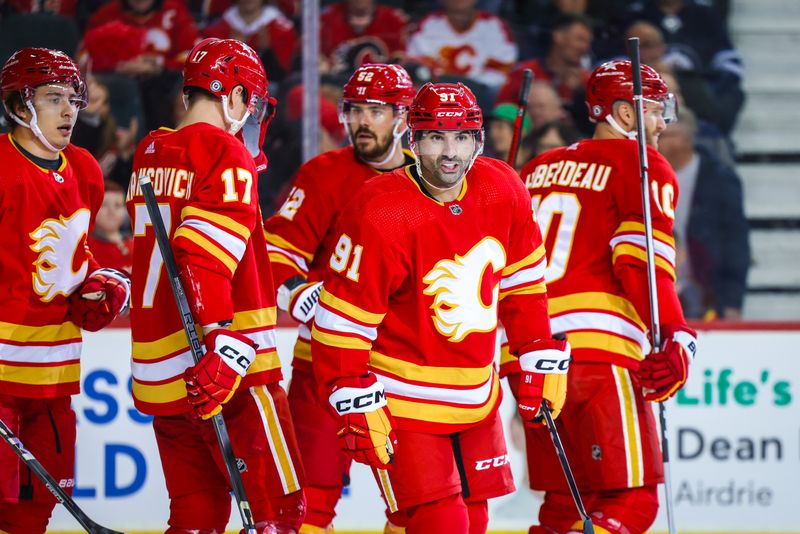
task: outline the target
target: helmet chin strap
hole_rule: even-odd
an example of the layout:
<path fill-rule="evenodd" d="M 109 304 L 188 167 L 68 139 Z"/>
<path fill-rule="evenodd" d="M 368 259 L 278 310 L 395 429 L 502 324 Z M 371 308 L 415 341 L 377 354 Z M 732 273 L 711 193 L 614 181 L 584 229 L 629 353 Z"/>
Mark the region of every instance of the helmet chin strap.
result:
<path fill-rule="evenodd" d="M 250 114 L 250 110 L 246 111 L 241 120 L 237 120 L 233 119 L 230 115 L 228 111 L 228 104 L 229 100 L 227 95 L 221 95 L 221 101 L 223 108 L 224 119 L 229 125 L 227 130 L 230 134 L 234 135 L 242 128 Z"/>
<path fill-rule="evenodd" d="M 38 125 L 38 121 L 37 114 L 31 100 L 26 100 L 25 103 L 31 113 L 31 120 L 29 124 L 26 123 L 13 112 L 9 112 L 9 114 L 13 120 L 23 127 L 29 128 L 40 142 L 49 150 L 56 153 L 60 152 L 60 150 L 52 145 L 46 138 Z"/>
<path fill-rule="evenodd" d="M 616 120 L 609 114 L 605 119 L 608 124 L 616 131 L 624 136 L 628 139 L 634 140 L 637 138 L 637 134 L 636 130 L 626 131 L 622 128 Z"/>
<path fill-rule="evenodd" d="M 401 131 L 398 130 L 402 123 L 401 119 L 395 119 L 395 122 L 392 133 L 393 141 L 391 149 L 387 153 L 386 157 L 379 161 L 365 160 L 369 165 L 375 168 L 379 168 L 393 158 L 401 143 L 402 136 L 406 132 L 407 128 L 405 128 Z M 347 126 L 348 132 L 349 134 L 349 126 Z M 351 141 L 352 143 L 352 136 L 350 136 Z"/>

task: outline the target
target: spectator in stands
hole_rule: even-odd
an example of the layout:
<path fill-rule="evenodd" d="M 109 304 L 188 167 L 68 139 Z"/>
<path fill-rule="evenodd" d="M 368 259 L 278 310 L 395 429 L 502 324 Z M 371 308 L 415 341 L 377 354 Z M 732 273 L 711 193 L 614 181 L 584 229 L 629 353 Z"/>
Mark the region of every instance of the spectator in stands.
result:
<path fill-rule="evenodd" d="M 559 17 L 554 23 L 550 49 L 545 57 L 520 63 L 509 76 L 507 81 L 498 95 L 497 103 L 517 101 L 524 69 L 532 69 L 535 80 L 551 82 L 556 89 L 563 105 L 572 116 L 583 121 L 586 114 L 584 99 L 584 88 L 588 79 L 589 54 L 593 37 L 591 21 L 585 15 L 575 14 L 566 14 Z"/>
<path fill-rule="evenodd" d="M 554 87 L 550 82 L 534 80 L 531 85 L 528 97 L 527 113 L 535 128 L 554 121 L 569 121 L 569 118 Z"/>
<path fill-rule="evenodd" d="M 480 11 L 475 8 L 477 0 L 441 0 L 442 9 L 431 13 L 420 22 L 418 30 L 410 37 L 407 54 L 412 57 L 423 58 L 436 68 L 439 74 L 471 79 L 484 85 L 494 93 L 500 88 L 518 55 L 517 45 L 506 22 L 491 13 Z"/>
<path fill-rule="evenodd" d="M 343 0 L 330 5 L 322 11 L 320 18 L 320 50 L 325 62 L 322 70 L 329 72 L 350 74 L 361 65 L 367 63 L 383 63 L 396 62 L 404 56 L 406 47 L 408 19 L 401 10 L 377 4 L 375 0 Z"/>
<path fill-rule="evenodd" d="M 272 5 L 265 5 L 265 0 L 238 0 L 227 9 L 219 19 L 208 26 L 202 32 L 203 36 L 224 39 L 232 38 L 245 42 L 259 54 L 269 77 L 270 83 L 280 82 L 291 69 L 294 57 L 299 44 L 293 23 L 281 13 L 279 9 Z"/>
<path fill-rule="evenodd" d="M 510 103 L 504 103 L 496 106 L 489 117 L 487 133 L 487 146 L 485 152 L 487 156 L 496 158 L 507 162 L 512 142 L 517 111 L 517 106 Z M 521 127 L 519 149 L 515 161 L 514 167 L 518 172 L 526 162 L 532 158 L 528 150 L 522 149 L 523 141 L 532 131 L 532 126 L 529 117 L 525 116 Z"/>
<path fill-rule="evenodd" d="M 530 151 L 533 157 L 552 149 L 569 145 L 576 142 L 581 139 L 580 133 L 570 123 L 562 121 L 552 121 L 534 129 L 527 142 L 530 146 Z"/>
<path fill-rule="evenodd" d="M 90 151 L 100 165 L 105 179 L 115 181 L 124 187 L 129 182 L 130 164 L 135 147 L 135 143 L 138 133 L 138 119 L 133 116 L 127 126 L 119 125 L 111 111 L 109 86 L 93 76 L 87 76 L 88 106 L 79 113 L 73 134 L 73 143 Z"/>
<path fill-rule="evenodd" d="M 744 93 L 741 86 L 743 73 L 741 58 L 734 48 L 722 18 L 713 7 L 700 2 L 677 0 L 657 0 L 650 2 L 632 3 L 630 7 L 632 20 L 648 20 L 660 29 L 669 48 L 668 56 L 673 57 L 672 61 L 680 64 L 683 68 L 674 67 L 676 71 L 693 72 L 704 79 L 710 89 L 708 101 L 702 105 L 694 105 L 693 109 L 716 124 L 724 135 L 729 135 L 744 104 Z M 681 79 L 687 101 L 692 102 L 687 83 Z"/>
<path fill-rule="evenodd" d="M 131 275 L 133 239 L 128 231 L 129 227 L 127 214 L 125 206 L 125 191 L 117 182 L 106 181 L 103 202 L 96 217 L 94 230 L 88 238 L 88 243 L 96 260 L 102 265 L 122 271 L 129 275 Z"/>
<path fill-rule="evenodd" d="M 733 168 L 720 161 L 714 154 L 695 144 L 696 123 L 692 114 L 684 109 L 680 121 L 668 126 L 659 137 L 659 150 L 675 170 L 681 191 L 675 211 L 675 230 L 678 248 L 685 257 L 683 272 L 677 273 L 684 286 L 690 287 L 696 283 L 702 290 L 702 316 L 707 316 L 706 311 L 721 319 L 740 319 L 750 261 L 749 230 L 743 209 L 742 182 Z"/>
<path fill-rule="evenodd" d="M 90 60 L 94 71 L 109 71 L 135 79 L 138 83 L 145 114 L 147 131 L 170 123 L 172 112 L 172 102 L 164 95 L 171 95 L 181 80 L 181 69 L 189 51 L 198 38 L 198 31 L 184 2 L 180 0 L 112 0 L 100 8 L 90 19 L 84 39 L 84 51 Z M 125 42 L 125 46 L 120 46 L 119 42 Z"/>

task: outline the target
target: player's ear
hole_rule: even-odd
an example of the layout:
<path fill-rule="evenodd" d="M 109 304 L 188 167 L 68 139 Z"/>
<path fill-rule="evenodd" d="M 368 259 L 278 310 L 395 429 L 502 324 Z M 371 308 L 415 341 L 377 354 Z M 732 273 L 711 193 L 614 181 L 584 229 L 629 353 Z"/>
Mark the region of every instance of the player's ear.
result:
<path fill-rule="evenodd" d="M 615 102 L 613 108 L 613 115 L 622 128 L 629 131 L 635 126 L 635 110 L 631 103 L 622 100 Z"/>

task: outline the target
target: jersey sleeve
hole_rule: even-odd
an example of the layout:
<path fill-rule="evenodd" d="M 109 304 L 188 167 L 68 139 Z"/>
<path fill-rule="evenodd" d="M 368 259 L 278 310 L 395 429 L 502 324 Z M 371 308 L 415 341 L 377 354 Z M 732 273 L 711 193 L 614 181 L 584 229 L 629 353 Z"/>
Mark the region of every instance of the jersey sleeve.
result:
<path fill-rule="evenodd" d="M 341 377 L 362 376 L 368 372 L 369 353 L 377 336 L 378 328 L 387 313 L 389 298 L 406 276 L 407 269 L 396 244 L 397 236 L 386 235 L 369 215 L 362 214 L 362 205 L 351 205 L 341 215 L 335 231 L 339 238 L 327 266 L 312 333 L 312 349 L 315 373 L 323 391 L 328 391 L 334 382 Z"/>
<path fill-rule="evenodd" d="M 295 275 L 308 276 L 309 265 L 333 222 L 335 211 L 330 196 L 320 184 L 323 173 L 315 169 L 316 165 L 306 164 L 299 170 L 295 184 L 281 208 L 265 222 L 267 245 L 276 288 Z"/>
<path fill-rule="evenodd" d="M 546 288 L 544 278 L 547 261 L 542 237 L 534 216 L 529 196 L 521 180 L 509 168 L 511 184 L 512 207 L 513 211 L 507 254 L 507 266 L 503 269 L 500 285 L 499 317 L 506 331 L 509 353 L 517 355 L 520 348 L 537 339 L 549 338 L 551 334 L 547 306 Z"/>
<path fill-rule="evenodd" d="M 245 253 L 257 220 L 256 174 L 253 161 L 239 142 L 232 138 L 230 145 L 222 147 L 215 160 L 208 165 L 201 166 L 203 175 L 196 178 L 197 182 L 192 191 L 189 201 L 180 213 L 180 222 L 173 236 L 173 248 L 183 283 L 199 324 L 204 325 L 233 319 L 233 305 L 231 295 L 231 283 L 238 265 Z"/>
<path fill-rule="evenodd" d="M 683 316 L 674 286 L 676 278 L 676 257 L 675 240 L 673 236 L 674 210 L 678 200 L 678 186 L 674 173 L 666 160 L 652 147 L 648 147 L 649 175 L 651 190 L 649 191 L 655 265 L 660 317 L 661 323 L 684 322 Z M 647 277 L 647 253 L 641 189 L 641 180 L 636 176 L 622 182 L 616 192 L 620 223 L 614 232 L 609 243 L 612 250 L 613 269 L 643 322 L 648 325 L 651 318 Z"/>

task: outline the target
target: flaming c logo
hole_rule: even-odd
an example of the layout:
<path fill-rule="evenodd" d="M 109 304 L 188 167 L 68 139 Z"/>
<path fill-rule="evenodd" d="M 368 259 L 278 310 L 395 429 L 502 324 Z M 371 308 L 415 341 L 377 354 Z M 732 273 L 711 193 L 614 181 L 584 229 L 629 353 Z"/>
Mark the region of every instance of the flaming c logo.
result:
<path fill-rule="evenodd" d="M 88 230 L 91 215 L 89 209 L 81 208 L 66 218 L 60 215 L 58 219 L 47 219 L 35 230 L 29 234 L 34 243 L 29 247 L 40 254 L 33 263 L 35 270 L 32 274 L 32 282 L 35 291 L 43 302 L 50 302 L 59 294 L 67 296 L 85 279 L 88 268 L 88 259 L 82 262 L 77 271 L 73 270 L 74 256 L 79 246 L 83 246 L 84 240 Z"/>
<path fill-rule="evenodd" d="M 463 256 L 456 255 L 454 259 L 442 259 L 423 277 L 423 281 L 427 286 L 422 293 L 435 296 L 431 308 L 434 312 L 432 319 L 437 330 L 453 342 L 461 342 L 470 332 L 489 332 L 497 326 L 497 306 L 499 291 L 499 282 L 492 287 L 491 302 L 485 303 L 481 296 L 481 289 L 484 276 L 500 270 L 506 265 L 505 251 L 500 243 L 492 237 L 485 237 Z"/>

